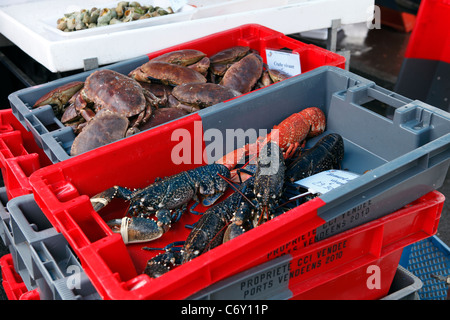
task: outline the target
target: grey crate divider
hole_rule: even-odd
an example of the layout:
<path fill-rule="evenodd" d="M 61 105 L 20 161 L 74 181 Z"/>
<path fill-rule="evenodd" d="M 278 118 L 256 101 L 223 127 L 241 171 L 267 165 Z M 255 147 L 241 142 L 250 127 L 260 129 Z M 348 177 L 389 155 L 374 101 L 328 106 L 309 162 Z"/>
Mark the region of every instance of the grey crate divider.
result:
<path fill-rule="evenodd" d="M 82 300 L 101 299 L 87 276 L 63 235 L 54 228 L 36 203 L 33 194 L 12 198 L 7 204 L 7 209 L 10 214 L 10 222 L 12 241 L 9 247 L 13 260 L 15 270 L 20 275 L 26 286 L 30 290 L 38 288 L 41 300 Z"/>
<path fill-rule="evenodd" d="M 346 184 L 319 196 L 326 204 L 318 209 L 318 215 L 327 222 L 316 229 L 316 240 L 321 240 L 395 211 L 426 194 L 442 186 L 450 163 L 450 114 L 442 110 L 419 101 L 414 101 L 378 86 L 373 82 L 347 71 L 335 67 L 325 66 L 288 79 L 242 97 L 204 109 L 199 111 L 204 131 L 211 129 L 219 130 L 225 138 L 227 130 L 241 129 L 245 132 L 251 128 L 269 130 L 289 116 L 308 107 L 316 106 L 323 110 L 327 119 L 327 128 L 323 135 L 309 140 L 306 147 L 311 147 L 320 138 L 328 133 L 338 133 L 344 138 L 345 154 L 341 167 L 362 175 Z M 242 140 L 239 136 L 230 147 L 228 142 L 224 144 L 224 154 L 242 145 L 248 137 L 242 134 Z M 386 115 L 371 110 L 371 102 L 385 105 Z M 216 160 L 220 155 L 214 157 L 209 154 L 208 163 Z M 206 141 L 206 147 L 212 149 L 210 142 Z"/>
<path fill-rule="evenodd" d="M 106 66 L 98 69 L 87 71 L 52 81 L 45 84 L 26 88 L 15 92 L 9 95 L 10 105 L 13 113 L 26 129 L 31 132 L 38 146 L 42 148 L 53 164 L 70 158 L 70 149 L 75 137 L 72 128 L 64 126 L 55 115 L 50 105 L 46 105 L 35 109 L 32 108 L 33 104 L 42 96 L 48 92 L 56 88 L 73 81 L 83 81 L 93 72 L 100 69 L 110 69 L 120 73 L 127 74 L 137 67 L 148 61 L 148 56 L 141 56 L 136 58 Z"/>

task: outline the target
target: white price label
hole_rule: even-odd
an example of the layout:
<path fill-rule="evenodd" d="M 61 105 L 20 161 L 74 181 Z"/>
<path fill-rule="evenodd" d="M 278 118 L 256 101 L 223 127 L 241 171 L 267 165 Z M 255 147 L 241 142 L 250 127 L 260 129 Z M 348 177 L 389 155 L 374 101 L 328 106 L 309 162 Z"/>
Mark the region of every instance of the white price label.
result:
<path fill-rule="evenodd" d="M 185 6 L 186 6 L 188 1 L 186 0 L 169 0 L 170 6 L 174 12 L 176 12 L 178 11 Z"/>
<path fill-rule="evenodd" d="M 312 193 L 318 193 L 323 194 L 340 186 L 343 185 L 359 176 L 358 174 L 347 171 L 341 170 L 328 170 L 300 180 L 294 182 L 307 190 Z"/>
<path fill-rule="evenodd" d="M 290 53 L 281 51 L 266 49 L 267 64 L 270 69 L 274 69 L 285 72 L 290 76 L 294 76 L 300 74 L 301 72 L 300 55 L 297 53 Z"/>

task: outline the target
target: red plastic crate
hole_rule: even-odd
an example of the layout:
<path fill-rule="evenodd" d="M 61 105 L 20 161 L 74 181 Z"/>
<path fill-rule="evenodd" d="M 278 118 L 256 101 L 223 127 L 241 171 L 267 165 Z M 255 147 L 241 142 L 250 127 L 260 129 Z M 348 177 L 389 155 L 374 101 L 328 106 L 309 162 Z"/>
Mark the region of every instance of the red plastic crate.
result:
<path fill-rule="evenodd" d="M 285 299 L 354 300 L 370 300 L 384 298 L 388 293 L 406 243 L 427 237 L 428 231 L 433 231 L 438 223 L 445 196 L 435 191 L 424 196 L 396 212 L 358 227 L 336 235 L 326 240 L 320 241 L 308 247 L 299 249 L 298 239 L 281 247 L 277 250 L 279 258 L 257 266 L 219 282 L 195 294 L 192 299 L 223 300 L 255 300 L 281 298 Z"/>
<path fill-rule="evenodd" d="M 450 18 L 450 2 L 447 0 L 422 0 L 417 14 L 416 25 L 411 34 L 405 54 L 405 58 L 410 58 L 434 60 L 450 63 L 450 34 L 448 28 L 448 22 Z"/>
<path fill-rule="evenodd" d="M 141 56 L 104 67 L 125 74 L 127 74 L 150 59 L 173 50 L 188 49 L 194 49 L 199 50 L 210 56 L 224 49 L 239 45 L 248 46 L 252 49 L 258 51 L 265 63 L 267 61 L 265 50 L 267 49 L 291 51 L 300 55 L 301 68 L 302 74 L 322 66 L 329 66 L 345 68 L 345 57 L 314 45 L 306 44 L 294 39 L 290 38 L 279 32 L 257 24 L 248 24 L 213 34 Z M 43 109 L 30 109 L 37 99 L 55 88 L 72 81 L 84 81 L 88 75 L 95 71 L 93 70 L 49 82 L 45 84 L 24 89 L 11 94 L 9 100 L 14 113 L 24 126 L 32 131 L 35 138 L 53 162 L 59 162 L 70 158 L 70 148 L 75 137 L 69 128 L 64 126 L 55 116 L 51 108 Z M 238 96 L 242 97 L 264 89 L 263 88 Z M 154 127 L 147 130 L 159 130 Z"/>
<path fill-rule="evenodd" d="M 0 266 L 2 273 L 2 284 L 6 294 L 9 300 L 39 300 L 39 293 L 37 289 L 35 289 L 28 291 L 27 287 L 20 276 L 14 269 L 13 259 L 11 254 L 7 254 L 0 258 Z"/>
<path fill-rule="evenodd" d="M 376 86 L 372 82 L 335 67 L 321 67 L 256 92 L 198 112 L 101 148 L 41 169 L 33 173 L 29 179 L 37 203 L 57 231 L 63 233 L 99 294 L 106 299 L 178 299 L 185 298 L 212 284 L 272 259 L 275 255 L 270 253 L 295 240 L 299 243 L 299 249 L 314 242 L 308 240 L 321 239 L 390 214 L 440 186 L 449 166 L 449 115 L 417 102 L 412 101 Z M 122 218 L 126 211 L 127 203 L 116 198 L 98 213 L 94 211 L 89 198 L 115 185 L 133 188 L 142 188 L 154 182 L 155 178 L 173 175 L 211 161 L 207 159 L 205 130 L 218 129 L 221 133 L 230 128 L 271 128 L 286 117 L 311 105 L 321 107 L 327 118 L 327 131 L 342 134 L 346 148 L 342 167 L 361 175 L 346 184 L 317 197 L 240 236 L 238 240 L 228 242 L 179 267 L 156 279 L 151 279 L 142 273 L 147 261 L 158 253 L 141 250 L 142 245 L 125 246 L 119 234 L 114 234 L 104 222 L 115 218 Z M 149 245 L 160 248 L 172 242 L 185 240 L 190 231 L 183 226 L 197 222 L 199 216 L 187 212 L 165 235 Z M 396 108 L 393 120 L 387 120 L 360 105 L 376 99 Z M 171 137 L 176 130 L 183 133 L 183 146 L 189 149 L 191 163 L 174 161 L 172 152 L 179 149 L 180 138 Z M 425 130 L 416 130 L 416 122 L 410 120 L 416 115 L 421 115 L 418 120 L 429 119 Z M 432 224 L 426 224 L 424 234 L 432 235 L 435 230 L 435 218 Z M 392 135 L 397 135 L 402 141 L 402 150 L 392 143 Z M 335 222 L 341 226 L 332 230 Z M 273 105 L 278 111 L 273 115 Z"/>
<path fill-rule="evenodd" d="M 29 176 L 35 171 L 40 168 L 51 164 L 44 151 L 38 147 L 31 132 L 27 131 L 13 114 L 11 109 L 0 110 L 0 163 L 3 179 L 6 187 L 7 195 L 9 199 L 22 195 L 31 193 L 32 191 L 28 181 Z"/>
<path fill-rule="evenodd" d="M 235 46 L 246 46 L 258 51 L 263 59 L 264 63 L 267 63 L 265 52 L 266 49 L 278 50 L 285 49 L 299 54 L 300 58 L 302 74 L 303 73 L 325 65 L 338 67 L 344 69 L 346 59 L 341 55 L 311 44 L 306 44 L 285 35 L 279 32 L 257 24 L 250 24 L 217 33 L 184 43 L 150 53 L 146 55 L 151 59 L 168 52 L 176 50 L 189 49 L 195 49 L 204 52 L 207 56 L 211 56 L 222 50 Z"/>
<path fill-rule="evenodd" d="M 171 151 L 180 142 L 170 140 L 174 129 L 186 130 L 192 136 L 202 132 L 201 118 L 197 113 L 160 127 L 159 131 L 151 131 L 131 137 L 125 141 L 109 145 L 100 152 L 90 152 L 36 171 L 30 178 L 36 201 L 57 231 L 62 232 L 79 258 L 86 273 L 103 299 L 183 299 L 216 282 L 272 259 L 277 255 L 267 255 L 303 234 L 308 238 L 313 230 L 325 222 L 317 213 L 317 209 L 325 205 L 321 198 L 316 198 L 241 236 L 239 241 L 230 241 L 171 271 L 157 279 L 151 279 L 142 273 L 147 260 L 158 253 L 141 250 L 142 244 L 125 246 L 120 235 L 112 232 L 104 222 L 122 216 L 126 204 L 117 200 L 98 213 L 93 210 L 88 195 L 94 195 L 118 183 L 130 187 L 141 188 L 153 182 L 155 178 L 167 176 L 195 167 L 200 164 L 189 164 L 171 165 Z M 359 233 L 358 248 L 353 247 L 353 258 L 358 258 L 357 253 L 364 254 L 363 261 L 374 262 L 391 252 L 436 232 L 438 216 L 436 211 L 432 211 L 424 218 L 405 221 L 385 227 L 380 227 L 374 234 L 376 242 L 368 246 L 361 241 L 373 239 Z M 172 242 L 185 240 L 189 232 L 184 226 L 195 222 L 200 217 L 187 213 L 161 238 L 151 243 L 151 247 L 163 247 Z M 204 150 L 204 140 L 199 146 L 199 140 L 191 139 L 191 150 Z M 308 244 L 300 237 L 298 249 Z M 407 210 L 405 214 L 415 214 L 418 210 Z M 105 174 L 104 167 L 115 174 Z M 396 265 L 391 272 L 394 276 Z"/>
<path fill-rule="evenodd" d="M 300 276 L 290 278 L 289 287 L 293 294 L 293 299 L 379 299 L 385 296 L 388 292 L 400 260 L 404 248 L 410 244 L 426 238 L 436 233 L 445 199 L 444 195 L 436 191 L 429 193 L 394 213 L 378 219 L 319 242 L 304 249 L 292 258 L 291 264 L 291 274 L 311 266 L 315 266 L 312 270 Z M 306 257 L 312 257 L 307 266 L 297 263 Z M 377 284 L 377 288 L 369 287 L 366 283 Z M 369 277 L 376 276 L 377 280 Z"/>

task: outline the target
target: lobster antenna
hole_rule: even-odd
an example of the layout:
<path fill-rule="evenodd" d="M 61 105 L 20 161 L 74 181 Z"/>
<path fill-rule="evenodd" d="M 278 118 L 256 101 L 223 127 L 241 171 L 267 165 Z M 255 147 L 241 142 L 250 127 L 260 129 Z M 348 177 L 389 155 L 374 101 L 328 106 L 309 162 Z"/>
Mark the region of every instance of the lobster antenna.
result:
<path fill-rule="evenodd" d="M 236 173 L 234 174 L 237 174 L 239 178 L 239 182 L 241 183 L 243 182 L 239 173 L 242 172 L 240 171 L 246 172 L 245 169 L 246 171 L 245 167 L 250 164 L 251 161 L 256 157 L 258 156 L 254 155 L 251 159 L 250 157 L 246 163 L 245 163 L 240 167 L 236 169 Z M 247 170 L 247 173 L 251 172 Z"/>
<path fill-rule="evenodd" d="M 289 200 L 279 205 L 275 208 L 274 208 L 275 210 L 286 205 L 287 204 L 297 199 L 307 195 L 312 194 L 312 192 L 311 191 L 307 191 L 307 192 L 297 195 L 293 197 L 289 198 Z"/>
<path fill-rule="evenodd" d="M 171 250 L 180 249 L 180 250 L 182 249 L 177 246 L 185 245 L 184 244 L 185 241 L 176 241 L 167 245 L 163 248 L 159 248 L 149 247 L 145 246 L 141 248 L 142 250 L 151 251 L 167 251 Z"/>
<path fill-rule="evenodd" d="M 218 173 L 217 173 L 220 177 L 226 181 L 235 191 L 236 192 L 237 192 L 247 201 L 255 208 L 256 208 L 255 204 L 252 203 L 250 199 L 249 199 L 243 194 L 241 190 L 240 190 L 234 185 L 232 181 L 229 180 L 229 179 Z"/>

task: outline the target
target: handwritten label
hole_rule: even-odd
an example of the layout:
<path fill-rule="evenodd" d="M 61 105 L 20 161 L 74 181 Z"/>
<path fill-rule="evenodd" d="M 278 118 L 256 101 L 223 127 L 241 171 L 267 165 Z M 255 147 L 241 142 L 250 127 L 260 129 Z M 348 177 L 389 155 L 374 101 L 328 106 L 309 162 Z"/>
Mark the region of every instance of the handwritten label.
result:
<path fill-rule="evenodd" d="M 343 185 L 359 176 L 358 174 L 347 171 L 339 170 L 328 170 L 300 180 L 296 181 L 296 183 L 309 191 L 309 192 L 323 194 L 340 186 Z"/>
<path fill-rule="evenodd" d="M 270 69 L 273 69 L 285 72 L 290 76 L 294 76 L 300 74 L 301 72 L 300 55 L 297 53 L 290 53 L 281 51 L 266 49 L 267 63 Z"/>

